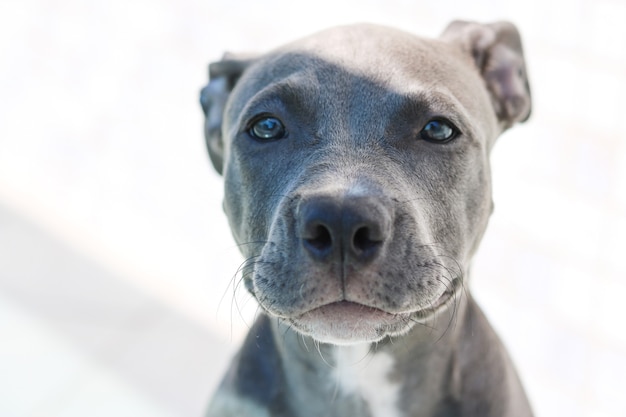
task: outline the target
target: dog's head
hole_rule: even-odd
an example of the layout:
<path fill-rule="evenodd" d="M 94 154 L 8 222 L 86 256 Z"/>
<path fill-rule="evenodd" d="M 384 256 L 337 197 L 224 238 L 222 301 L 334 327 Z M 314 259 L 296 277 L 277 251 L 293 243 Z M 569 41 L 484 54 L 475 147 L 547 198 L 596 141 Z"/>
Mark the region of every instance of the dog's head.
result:
<path fill-rule="evenodd" d="M 396 30 L 368 25 L 333 28 L 255 58 L 229 57 L 210 65 L 210 83 L 201 92 L 201 103 L 206 116 L 205 131 L 211 161 L 225 179 L 224 207 L 234 236 L 248 262 L 244 272 L 246 285 L 266 312 L 290 323 L 294 328 L 320 341 L 340 344 L 379 340 L 408 331 L 415 322 L 434 315 L 454 304 L 470 260 L 484 232 L 492 206 L 488 155 L 497 135 L 517 122 L 523 121 L 530 115 L 530 96 L 520 39 L 515 27 L 505 22 L 487 25 L 455 21 L 438 40 L 425 40 Z"/>

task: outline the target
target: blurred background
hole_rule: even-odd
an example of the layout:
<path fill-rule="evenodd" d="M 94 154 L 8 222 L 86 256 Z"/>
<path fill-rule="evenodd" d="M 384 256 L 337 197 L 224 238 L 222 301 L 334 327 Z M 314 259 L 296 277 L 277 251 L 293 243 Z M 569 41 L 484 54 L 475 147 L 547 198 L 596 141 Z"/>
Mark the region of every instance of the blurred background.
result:
<path fill-rule="evenodd" d="M 377 1 L 113 0 L 105 2 L 70 0 L 3 0 L 0 4 L 0 417 L 112 416 L 200 417 L 214 388 L 252 320 L 257 307 L 243 291 L 233 292 L 232 279 L 241 261 L 221 210 L 222 182 L 209 163 L 204 147 L 198 91 L 207 82 L 207 64 L 227 51 L 243 52 L 263 51 L 331 25 L 367 21 L 395 26 L 423 36 L 437 36 L 453 18 L 487 22 L 504 18 L 517 24 L 524 38 L 534 102 L 532 119 L 501 136 L 492 154 L 496 209 L 475 262 L 470 287 L 512 353 L 538 416 L 625 416 L 626 350 L 626 99 L 626 0 L 571 0 Z"/>

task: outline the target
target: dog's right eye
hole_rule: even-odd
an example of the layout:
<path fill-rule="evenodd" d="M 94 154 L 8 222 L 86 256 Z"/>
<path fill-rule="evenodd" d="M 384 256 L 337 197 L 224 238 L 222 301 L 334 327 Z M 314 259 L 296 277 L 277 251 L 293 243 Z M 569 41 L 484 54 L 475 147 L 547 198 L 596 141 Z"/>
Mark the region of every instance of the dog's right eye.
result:
<path fill-rule="evenodd" d="M 284 138 L 286 135 L 286 131 L 284 126 L 280 120 L 274 117 L 262 117 L 264 118 L 257 119 L 251 126 L 248 132 L 253 137 L 260 140 L 274 140 Z"/>

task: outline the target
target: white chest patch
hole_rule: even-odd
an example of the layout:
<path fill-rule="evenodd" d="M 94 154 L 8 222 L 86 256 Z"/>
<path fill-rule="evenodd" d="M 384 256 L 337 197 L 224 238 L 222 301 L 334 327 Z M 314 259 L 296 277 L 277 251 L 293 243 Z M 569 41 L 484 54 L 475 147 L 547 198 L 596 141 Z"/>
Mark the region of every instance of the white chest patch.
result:
<path fill-rule="evenodd" d="M 390 380 L 394 364 L 392 356 L 386 353 L 369 353 L 369 344 L 350 346 L 337 346 L 336 351 L 336 366 L 335 373 L 339 394 L 349 395 L 353 394 L 360 395 L 368 405 L 373 417 L 400 417 L 400 412 L 397 406 L 400 390 L 400 384 Z"/>

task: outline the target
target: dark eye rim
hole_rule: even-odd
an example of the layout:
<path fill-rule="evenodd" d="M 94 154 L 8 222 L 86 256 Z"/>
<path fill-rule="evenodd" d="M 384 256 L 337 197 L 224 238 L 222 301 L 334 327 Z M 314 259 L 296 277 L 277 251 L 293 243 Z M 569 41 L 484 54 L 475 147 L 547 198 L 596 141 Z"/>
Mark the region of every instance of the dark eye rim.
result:
<path fill-rule="evenodd" d="M 256 141 L 265 143 L 270 142 L 281 140 L 287 137 L 288 133 L 284 123 L 281 118 L 273 114 L 269 113 L 262 113 L 251 118 L 249 122 L 246 125 L 245 131 L 249 137 Z M 256 123 L 269 118 L 278 120 L 282 127 L 282 134 L 280 137 L 270 138 L 263 138 L 256 135 L 253 130 Z"/>
<path fill-rule="evenodd" d="M 418 134 L 419 138 L 430 143 L 441 144 L 445 144 L 450 142 L 456 139 L 461 133 L 458 127 L 453 122 L 448 119 L 444 117 L 433 117 L 428 120 L 424 125 Z M 433 139 L 428 137 L 424 135 L 424 130 L 430 122 L 438 122 L 443 123 L 449 126 L 452 130 L 452 134 L 449 138 L 442 140 Z"/>

